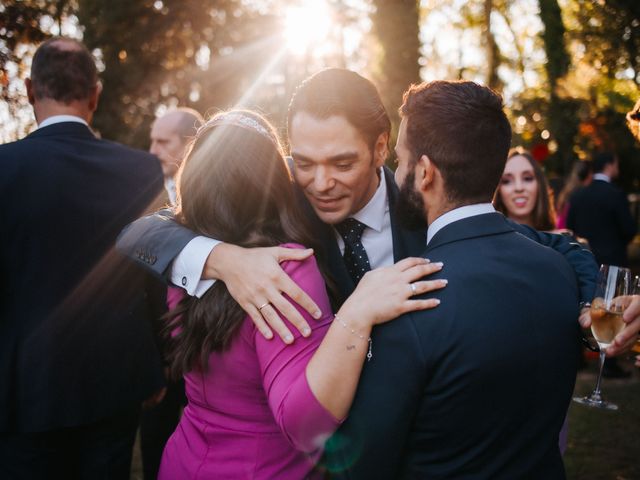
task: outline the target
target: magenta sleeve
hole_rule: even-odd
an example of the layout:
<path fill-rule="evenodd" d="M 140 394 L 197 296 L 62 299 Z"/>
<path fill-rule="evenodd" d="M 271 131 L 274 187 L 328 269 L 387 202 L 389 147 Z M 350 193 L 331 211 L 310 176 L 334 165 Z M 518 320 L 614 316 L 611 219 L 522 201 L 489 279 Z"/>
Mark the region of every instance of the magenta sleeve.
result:
<path fill-rule="evenodd" d="M 294 337 L 294 342 L 287 347 L 279 337 L 267 341 L 256 329 L 255 336 L 256 349 L 262 372 L 264 388 L 274 417 L 280 428 L 295 449 L 307 452 L 312 452 L 323 447 L 325 441 L 337 428 L 341 422 L 333 417 L 318 401 L 312 393 L 306 377 L 306 367 L 324 337 L 333 317 L 324 281 L 318 269 L 315 259 L 313 257 L 301 262 L 286 262 L 281 265 L 285 271 L 317 304 L 323 313 L 321 320 L 315 320 L 294 302 L 296 307 L 311 327 L 313 333 L 307 338 L 302 337 L 295 327 L 283 318 Z"/>
<path fill-rule="evenodd" d="M 186 291 L 180 287 L 169 286 L 167 289 L 167 294 L 166 301 L 168 309 L 170 310 L 174 309 L 177 305 L 186 295 Z"/>

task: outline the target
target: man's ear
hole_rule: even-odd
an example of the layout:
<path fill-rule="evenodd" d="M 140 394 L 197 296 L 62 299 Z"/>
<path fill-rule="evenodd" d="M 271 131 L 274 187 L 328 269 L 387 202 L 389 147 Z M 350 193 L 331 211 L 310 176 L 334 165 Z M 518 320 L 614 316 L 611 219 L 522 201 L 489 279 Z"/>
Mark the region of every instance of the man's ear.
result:
<path fill-rule="evenodd" d="M 88 105 L 90 112 L 94 113 L 97 108 L 100 95 L 102 91 L 103 87 L 99 80 L 92 89 L 89 100 L 89 105 Z"/>
<path fill-rule="evenodd" d="M 30 78 L 26 78 L 25 81 L 25 85 L 27 93 L 29 103 L 34 106 L 35 99 L 32 82 Z"/>
<path fill-rule="evenodd" d="M 381 167 L 387 159 L 389 151 L 388 153 L 389 132 L 382 132 L 379 136 L 375 143 L 374 148 L 373 154 L 374 156 L 373 160 L 376 167 Z"/>
<path fill-rule="evenodd" d="M 430 159 L 427 155 L 422 155 L 417 162 L 416 168 L 415 170 L 416 174 L 416 178 L 417 188 L 422 191 L 426 191 L 433 182 L 434 179 L 436 166 Z"/>

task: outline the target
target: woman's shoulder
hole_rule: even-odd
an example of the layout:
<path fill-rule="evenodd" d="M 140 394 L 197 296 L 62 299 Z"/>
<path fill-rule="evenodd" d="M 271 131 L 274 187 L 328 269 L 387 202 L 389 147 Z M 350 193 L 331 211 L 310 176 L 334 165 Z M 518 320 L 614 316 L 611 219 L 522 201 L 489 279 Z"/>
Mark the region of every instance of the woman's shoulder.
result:
<path fill-rule="evenodd" d="M 301 244 L 294 242 L 288 242 L 286 243 L 285 243 L 278 245 L 283 248 L 298 249 L 306 249 L 307 247 Z"/>
<path fill-rule="evenodd" d="M 312 255 L 303 260 L 285 260 L 280 262 L 281 267 L 288 275 L 293 277 L 293 275 L 300 271 L 307 273 L 314 271 L 318 271 L 319 272 L 317 263 L 314 255 Z M 296 243 L 291 242 L 289 243 L 281 244 L 280 247 L 294 249 L 306 249 L 306 246 Z"/>

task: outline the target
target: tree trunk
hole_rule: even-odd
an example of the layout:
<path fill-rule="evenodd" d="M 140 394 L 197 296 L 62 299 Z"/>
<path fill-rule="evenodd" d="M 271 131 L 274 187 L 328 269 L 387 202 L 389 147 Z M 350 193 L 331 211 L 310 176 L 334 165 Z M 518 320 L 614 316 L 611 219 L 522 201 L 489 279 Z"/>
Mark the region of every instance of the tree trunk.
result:
<path fill-rule="evenodd" d="M 491 15 L 493 8 L 493 0 L 484 0 L 484 30 L 483 34 L 484 38 L 487 57 L 487 68 L 486 85 L 495 90 L 500 90 L 500 80 L 497 72 L 499 64 L 499 50 L 492 31 L 491 30 Z"/>
<path fill-rule="evenodd" d="M 399 123 L 398 109 L 402 102 L 402 95 L 411 84 L 420 82 L 420 69 L 419 4 L 419 0 L 373 0 L 376 11 L 372 14 L 373 30 L 380 43 L 381 51 L 374 78 L 380 91 L 384 103 L 390 116 L 395 130 Z"/>
<path fill-rule="evenodd" d="M 548 123 L 549 129 L 558 146 L 556 153 L 549 160 L 549 166 L 561 175 L 568 173 L 574 157 L 574 139 L 578 130 L 577 108 L 575 102 L 570 99 L 562 99 L 558 94 L 558 88 L 559 80 L 567 74 L 571 60 L 566 48 L 564 36 L 565 30 L 561 15 L 561 11 L 557 0 L 539 0 L 540 16 L 545 29 L 542 35 L 547 61 L 545 65 L 549 83 L 550 99 L 548 113 Z"/>

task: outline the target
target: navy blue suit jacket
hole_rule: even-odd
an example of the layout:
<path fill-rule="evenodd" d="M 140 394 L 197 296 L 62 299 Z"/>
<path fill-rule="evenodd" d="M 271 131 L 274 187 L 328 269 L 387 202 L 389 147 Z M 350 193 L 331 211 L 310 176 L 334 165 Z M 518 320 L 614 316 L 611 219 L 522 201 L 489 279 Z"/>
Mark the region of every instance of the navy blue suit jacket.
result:
<path fill-rule="evenodd" d="M 146 273 L 114 251 L 115 238 L 124 226 L 143 213 L 162 188 L 162 173 L 157 159 L 147 153 L 99 139 L 82 123 L 64 122 L 41 128 L 20 141 L 0 146 L 0 201 L 4 206 L 1 213 L 0 262 L 0 432 L 34 432 L 89 424 L 140 405 L 141 401 L 163 385 L 162 365 L 151 330 L 144 286 Z"/>
<path fill-rule="evenodd" d="M 577 191 L 571 198 L 567 221 L 567 226 L 574 231 L 576 235 L 587 239 L 599 263 L 624 266 L 628 265 L 626 249 L 636 232 L 636 223 L 631 214 L 626 194 L 616 186 L 601 180 L 594 180 L 590 185 Z"/>
<path fill-rule="evenodd" d="M 435 235 L 424 254 L 433 261 L 444 261 L 444 269 L 434 276 L 450 280 L 447 288 L 432 294 L 443 302 L 435 309 L 407 315 L 374 329 L 371 361 L 365 363 L 355 400 L 347 420 L 327 446 L 328 463 L 339 478 L 372 479 L 428 478 L 433 479 L 468 479 L 565 478 L 558 446 L 558 437 L 574 386 L 579 348 L 578 291 L 573 272 L 558 253 L 537 244 L 517 233 L 501 214 L 492 213 L 461 220 L 445 227 Z"/>

